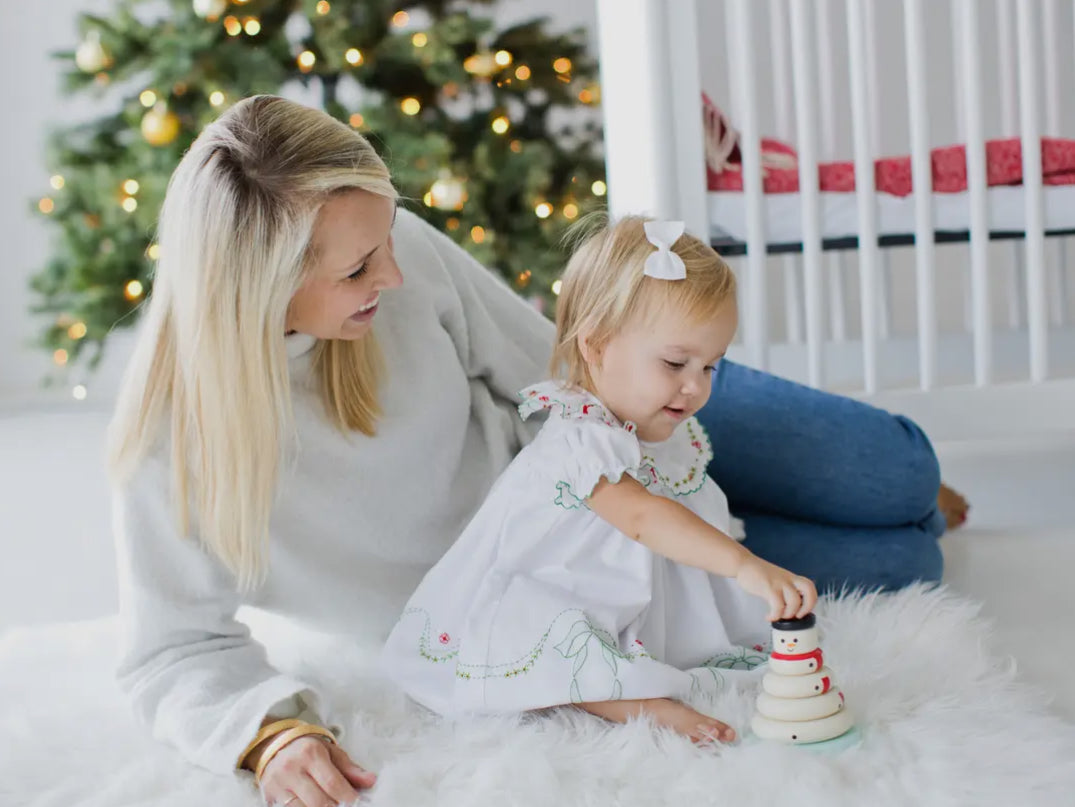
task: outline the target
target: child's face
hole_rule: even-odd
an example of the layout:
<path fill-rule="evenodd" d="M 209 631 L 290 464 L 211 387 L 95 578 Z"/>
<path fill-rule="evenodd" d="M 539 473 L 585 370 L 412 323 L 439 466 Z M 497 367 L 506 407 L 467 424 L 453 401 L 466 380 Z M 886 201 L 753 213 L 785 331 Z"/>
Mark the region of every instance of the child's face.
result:
<path fill-rule="evenodd" d="M 630 421 L 636 424 L 639 438 L 648 442 L 659 442 L 667 439 L 680 424 L 704 406 L 710 395 L 713 366 L 724 356 L 737 328 L 737 308 L 733 298 L 725 303 L 713 319 L 693 324 L 673 311 L 663 312 L 647 321 L 631 323 L 609 341 L 596 355 L 587 348 L 583 348 L 596 395 L 622 421 Z"/>

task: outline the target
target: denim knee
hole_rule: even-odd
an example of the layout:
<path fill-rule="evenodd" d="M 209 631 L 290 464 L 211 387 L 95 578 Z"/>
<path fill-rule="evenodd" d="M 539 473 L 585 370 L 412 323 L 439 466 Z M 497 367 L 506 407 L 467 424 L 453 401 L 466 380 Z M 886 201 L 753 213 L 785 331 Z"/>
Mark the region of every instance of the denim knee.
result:
<path fill-rule="evenodd" d="M 943 575 L 943 557 L 939 544 L 932 534 L 923 529 L 914 528 L 906 532 L 906 540 L 889 543 L 884 561 L 872 570 L 860 570 L 859 578 L 855 583 L 868 589 L 895 591 L 916 583 L 939 583 Z"/>
<path fill-rule="evenodd" d="M 893 416 L 907 434 L 908 440 L 901 464 L 903 473 L 901 499 L 907 509 L 906 523 L 917 523 L 924 519 L 935 509 L 941 480 L 939 461 L 929 439 L 918 425 L 904 415 Z"/>

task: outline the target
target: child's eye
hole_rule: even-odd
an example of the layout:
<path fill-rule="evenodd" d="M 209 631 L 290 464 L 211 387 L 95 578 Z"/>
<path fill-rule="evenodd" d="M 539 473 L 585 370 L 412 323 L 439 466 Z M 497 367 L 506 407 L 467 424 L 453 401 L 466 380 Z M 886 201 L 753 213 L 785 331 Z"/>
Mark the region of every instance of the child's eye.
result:
<path fill-rule="evenodd" d="M 364 264 L 359 267 L 353 272 L 347 276 L 346 280 L 355 280 L 362 276 L 366 272 L 367 268 L 367 264 Z"/>
<path fill-rule="evenodd" d="M 677 362 L 669 360 L 664 360 L 664 363 L 669 367 L 673 369 L 681 369 L 685 366 L 685 362 Z"/>

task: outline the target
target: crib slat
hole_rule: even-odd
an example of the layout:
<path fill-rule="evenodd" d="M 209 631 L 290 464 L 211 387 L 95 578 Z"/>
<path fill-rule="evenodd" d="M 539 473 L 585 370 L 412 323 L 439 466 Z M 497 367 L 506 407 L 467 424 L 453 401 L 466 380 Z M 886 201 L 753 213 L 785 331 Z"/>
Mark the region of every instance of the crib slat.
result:
<path fill-rule="evenodd" d="M 997 77 L 1000 91 L 1001 137 L 1014 136 L 1018 134 L 1018 114 L 1016 106 L 1016 86 L 1017 76 L 1015 50 L 1015 38 L 1010 35 L 1013 24 L 1013 0 L 996 0 L 996 18 L 998 70 Z"/>
<path fill-rule="evenodd" d="M 835 78 L 833 45 L 831 40 L 829 22 L 832 16 L 829 0 L 814 0 L 813 5 L 817 55 L 818 85 L 821 115 L 820 120 L 819 159 L 823 161 L 833 160 L 836 156 Z"/>
<path fill-rule="evenodd" d="M 1057 0 L 1041 0 L 1042 16 L 1042 52 L 1044 60 L 1044 82 L 1045 122 L 1044 135 L 1056 137 L 1060 135 L 1060 114 L 1059 65 L 1060 61 L 1057 38 L 1059 25 L 1059 18 Z"/>
<path fill-rule="evenodd" d="M 876 194 L 873 165 L 875 156 L 871 126 L 868 91 L 865 77 L 867 44 L 861 0 L 846 0 L 847 30 L 855 163 L 856 193 L 858 216 L 858 253 L 861 293 L 861 314 L 865 392 L 872 395 L 878 391 L 878 293 L 877 285 L 879 257 Z"/>
<path fill-rule="evenodd" d="M 881 99 L 883 95 L 880 89 L 878 62 L 879 38 L 875 18 L 875 11 L 878 0 L 866 0 L 858 5 L 862 12 L 864 29 L 863 39 L 866 47 L 866 68 L 868 79 L 868 98 L 870 114 L 870 152 L 877 157 L 883 153 L 881 138 L 882 127 L 881 110 Z M 891 271 L 889 250 L 881 251 L 877 288 L 878 292 L 878 332 L 881 339 L 887 339 L 890 333 L 891 305 Z"/>
<path fill-rule="evenodd" d="M 961 90 L 965 80 L 965 63 L 963 43 L 964 39 L 960 34 L 962 22 L 961 0 L 954 0 L 950 5 L 952 66 L 954 115 L 956 142 L 965 142 L 967 134 L 965 126 L 966 118 L 965 100 Z"/>
<path fill-rule="evenodd" d="M 769 0 L 768 15 L 769 19 L 770 53 L 772 72 L 773 97 L 776 125 L 775 133 L 778 138 L 788 141 L 793 139 L 792 106 L 792 99 L 789 81 L 790 68 L 788 55 L 790 51 L 787 30 L 787 0 Z"/>
<path fill-rule="evenodd" d="M 983 387 L 991 383 L 992 351 L 991 295 L 988 265 L 988 244 L 989 234 L 985 139 L 982 106 L 982 88 L 979 34 L 978 0 L 959 0 L 958 6 L 962 44 L 961 48 L 963 85 L 957 87 L 957 94 L 965 96 L 965 130 L 967 134 L 967 177 L 971 208 L 970 234 L 972 324 L 974 347 L 974 374 L 976 386 Z"/>
<path fill-rule="evenodd" d="M 782 263 L 783 270 L 786 331 L 786 337 L 789 344 L 796 345 L 803 343 L 802 290 L 798 256 L 794 254 L 789 254 L 784 256 Z"/>
<path fill-rule="evenodd" d="M 710 233 L 706 179 L 704 135 L 700 106 L 702 91 L 699 63 L 697 0 L 679 0 L 668 5 L 664 13 L 668 70 L 665 75 L 676 82 L 677 91 L 669 93 L 671 112 L 670 143 L 675 152 L 676 187 L 675 218 L 684 220 L 687 230 L 703 240 L 708 240 Z"/>
<path fill-rule="evenodd" d="M 817 101 L 815 92 L 813 39 L 810 35 L 810 0 L 791 0 L 791 20 L 794 92 L 795 90 L 799 180 L 802 211 L 803 250 L 808 377 L 809 384 L 818 388 L 824 384 L 822 291 L 824 287 L 821 270 L 821 226 L 817 155 L 815 110 Z"/>
<path fill-rule="evenodd" d="M 920 387 L 924 390 L 932 389 L 936 382 L 937 336 L 937 319 L 936 314 L 931 171 L 928 102 L 926 91 L 927 59 L 922 0 L 904 0 L 905 41 L 911 137 L 912 179 L 915 204 L 915 245 Z"/>
<path fill-rule="evenodd" d="M 873 154 L 878 155 L 882 154 L 881 131 L 882 133 L 880 76 L 878 62 L 879 39 L 875 17 L 875 6 L 881 0 L 866 0 L 859 5 L 863 15 L 864 39 L 866 47 L 866 71 L 868 79 L 870 122 L 870 149 Z"/>
<path fill-rule="evenodd" d="M 787 26 L 787 0 L 769 0 L 768 11 L 774 111 L 776 124 L 775 133 L 777 137 L 786 141 L 794 140 L 789 56 L 790 50 Z M 789 254 L 782 259 L 782 270 L 784 282 L 784 305 L 786 338 L 789 344 L 797 345 L 803 342 L 802 303 L 801 286 L 797 255 Z"/>
<path fill-rule="evenodd" d="M 1020 2 L 1016 4 L 1019 53 L 1019 80 L 1023 181 L 1026 216 L 1026 267 L 1030 364 L 1030 378 L 1033 383 L 1046 380 L 1048 369 L 1048 339 L 1044 257 L 1044 217 L 1042 187 L 1040 130 L 1037 97 L 1037 72 L 1035 62 L 1038 52 L 1033 3 Z"/>
<path fill-rule="evenodd" d="M 736 118 L 740 125 L 740 149 L 742 157 L 743 192 L 747 209 L 747 270 L 749 277 L 747 288 L 748 297 L 744 322 L 744 337 L 753 365 L 760 369 L 767 369 L 769 340 L 767 286 L 765 272 L 767 259 L 764 214 L 764 200 L 761 168 L 760 131 L 758 120 L 757 95 L 754 79 L 755 71 L 752 56 L 753 29 L 751 0 L 733 0 L 726 7 L 729 27 L 735 34 L 733 74 L 740 89 Z"/>

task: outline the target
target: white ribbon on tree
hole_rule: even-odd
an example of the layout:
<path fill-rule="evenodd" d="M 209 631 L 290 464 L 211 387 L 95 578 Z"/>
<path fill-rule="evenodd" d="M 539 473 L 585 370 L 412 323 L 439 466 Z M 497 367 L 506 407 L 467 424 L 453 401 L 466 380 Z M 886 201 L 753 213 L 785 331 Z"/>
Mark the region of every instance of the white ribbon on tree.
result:
<path fill-rule="evenodd" d="M 644 266 L 644 274 L 657 279 L 668 280 L 683 280 L 687 276 L 684 261 L 670 249 L 678 238 L 684 234 L 685 224 L 681 221 L 646 221 L 644 225 L 644 231 L 648 241 L 656 247 L 656 251 L 646 258 Z"/>

